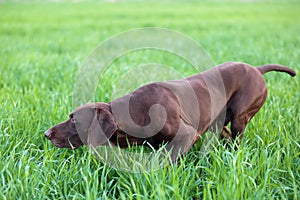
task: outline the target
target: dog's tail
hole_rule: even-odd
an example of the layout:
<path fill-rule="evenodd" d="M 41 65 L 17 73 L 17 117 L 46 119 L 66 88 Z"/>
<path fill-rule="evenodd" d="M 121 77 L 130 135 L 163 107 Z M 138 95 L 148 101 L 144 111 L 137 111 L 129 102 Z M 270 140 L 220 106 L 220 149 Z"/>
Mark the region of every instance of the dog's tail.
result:
<path fill-rule="evenodd" d="M 262 73 L 260 74 L 264 74 L 270 71 L 274 71 L 285 72 L 292 76 L 295 76 L 296 74 L 296 72 L 292 69 L 288 67 L 275 64 L 265 64 L 267 65 L 258 66 L 257 69 Z"/>

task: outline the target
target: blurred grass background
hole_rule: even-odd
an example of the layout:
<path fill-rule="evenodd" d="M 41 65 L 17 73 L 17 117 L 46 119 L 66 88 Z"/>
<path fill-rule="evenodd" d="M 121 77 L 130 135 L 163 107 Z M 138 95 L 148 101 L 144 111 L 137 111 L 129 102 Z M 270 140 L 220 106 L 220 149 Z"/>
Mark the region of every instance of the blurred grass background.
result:
<path fill-rule="evenodd" d="M 233 199 L 300 199 L 300 156 L 299 75 L 293 78 L 285 74 L 272 72 L 264 76 L 269 89 L 269 96 L 264 106 L 249 124 L 239 151 L 227 149 L 221 145 L 217 146 L 205 157 L 200 157 L 200 144 L 196 145 L 183 160 L 180 166 L 167 167 L 156 172 L 136 174 L 122 172 L 100 163 L 83 147 L 76 151 L 56 148 L 44 139 L 43 132 L 53 125 L 65 119 L 72 110 L 72 94 L 77 72 L 87 55 L 102 41 L 113 35 L 135 28 L 156 26 L 173 29 L 188 35 L 203 46 L 217 64 L 227 61 L 240 61 L 255 65 L 270 63 L 278 63 L 292 67 L 299 73 L 300 65 L 300 2 L 294 1 L 241 2 L 237 1 L 215 2 L 204 1 L 178 2 L 147 2 L 135 1 L 111 3 L 107 2 L 52 3 L 14 2 L 9 1 L 0 4 L 0 145 L 0 199 Z M 134 66 L 141 62 L 156 60 L 174 67 L 188 75 L 195 71 L 185 71 L 186 63 L 179 59 L 173 59 L 172 55 L 137 52 L 132 57 L 119 59 L 115 64 L 116 68 L 121 65 Z M 112 77 L 100 83 L 98 101 L 109 101 L 109 92 L 117 77 Z M 120 67 L 120 74 L 124 73 Z"/>

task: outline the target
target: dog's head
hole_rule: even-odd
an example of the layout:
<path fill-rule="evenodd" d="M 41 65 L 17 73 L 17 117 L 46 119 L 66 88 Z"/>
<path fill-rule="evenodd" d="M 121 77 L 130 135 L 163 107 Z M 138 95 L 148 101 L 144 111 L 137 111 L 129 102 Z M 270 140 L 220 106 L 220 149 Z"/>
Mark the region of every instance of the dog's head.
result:
<path fill-rule="evenodd" d="M 63 122 L 52 127 L 44 133 L 47 138 L 57 147 L 64 148 L 75 149 L 83 145 L 91 145 L 94 147 L 107 144 L 109 139 L 117 129 L 118 129 L 113 116 L 111 112 L 110 105 L 105 103 L 89 103 L 80 107 L 75 110 L 69 115 L 69 119 Z"/>

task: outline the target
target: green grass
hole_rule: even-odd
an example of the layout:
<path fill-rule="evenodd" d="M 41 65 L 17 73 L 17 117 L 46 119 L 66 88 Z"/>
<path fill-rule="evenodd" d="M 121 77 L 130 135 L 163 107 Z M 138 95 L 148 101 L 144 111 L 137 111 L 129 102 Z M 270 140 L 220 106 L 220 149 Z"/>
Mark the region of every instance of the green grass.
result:
<path fill-rule="evenodd" d="M 133 28 L 154 26 L 174 29 L 188 35 L 203 46 L 216 63 L 234 60 L 257 65 L 268 63 L 278 63 L 292 67 L 299 73 L 300 69 L 300 3 L 279 2 L 275 3 L 194 3 L 144 3 L 140 2 L 122 3 L 26 3 L 8 3 L 0 4 L 0 135 L 0 199 L 195 199 L 300 199 L 300 131 L 299 98 L 300 76 L 292 78 L 285 74 L 272 72 L 264 76 L 269 89 L 269 96 L 264 106 L 248 125 L 241 147 L 237 152 L 219 144 L 205 156 L 201 156 L 200 143 L 195 146 L 182 161 L 180 166 L 169 166 L 155 172 L 134 174 L 120 171 L 98 162 L 84 147 L 74 151 L 54 147 L 43 137 L 43 132 L 53 125 L 66 119 L 72 109 L 72 94 L 77 72 L 89 52 L 105 39 L 113 35 Z M 186 70 L 184 61 L 165 54 L 136 52 L 118 60 L 113 66 L 112 73 L 121 75 L 125 73 L 123 66 L 135 66 L 142 62 L 155 61 L 172 66 L 185 75 L 193 74 L 194 70 Z M 117 78 L 113 75 L 99 83 L 97 101 L 109 101 L 111 89 Z"/>

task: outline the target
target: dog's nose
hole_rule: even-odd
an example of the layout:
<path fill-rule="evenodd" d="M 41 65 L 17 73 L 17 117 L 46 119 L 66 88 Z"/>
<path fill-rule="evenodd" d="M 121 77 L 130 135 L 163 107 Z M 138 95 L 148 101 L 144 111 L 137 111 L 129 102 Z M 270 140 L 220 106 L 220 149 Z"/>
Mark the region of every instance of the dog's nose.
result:
<path fill-rule="evenodd" d="M 49 140 L 50 139 L 52 131 L 50 128 L 49 130 L 45 131 L 44 136 L 45 134 L 45 138 L 46 136 Z"/>

